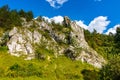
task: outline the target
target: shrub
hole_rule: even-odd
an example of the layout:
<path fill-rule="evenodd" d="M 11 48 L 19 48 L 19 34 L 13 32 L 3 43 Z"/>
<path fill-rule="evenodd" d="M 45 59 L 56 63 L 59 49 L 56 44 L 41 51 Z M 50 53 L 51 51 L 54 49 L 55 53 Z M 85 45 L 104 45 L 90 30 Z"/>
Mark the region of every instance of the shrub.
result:
<path fill-rule="evenodd" d="M 41 70 L 35 66 L 31 63 L 30 63 L 26 65 L 22 66 L 16 63 L 14 64 L 13 65 L 9 67 L 7 75 L 9 77 L 23 77 L 34 76 L 38 76 L 38 78 L 41 74 L 42 76 Z"/>
<path fill-rule="evenodd" d="M 73 61 L 75 59 L 75 55 L 73 54 L 75 54 L 72 50 L 68 49 L 66 50 L 65 50 L 64 54 L 66 55 L 64 56 L 71 58 Z"/>
<path fill-rule="evenodd" d="M 94 70 L 88 70 L 84 69 L 82 72 L 84 80 L 98 80 L 98 76 L 99 78 L 98 72 L 97 72 Z"/>
<path fill-rule="evenodd" d="M 35 58 L 39 60 L 45 60 L 45 55 L 40 52 L 40 50 L 36 50 L 35 53 Z"/>
<path fill-rule="evenodd" d="M 105 80 L 120 80 L 120 57 L 117 56 L 117 57 L 111 59 L 108 63 L 108 64 L 103 67 L 100 72 L 100 79 Z"/>
<path fill-rule="evenodd" d="M 10 10 L 8 6 L 9 5 L 6 5 L 0 8 L 0 27 L 4 29 L 5 31 L 10 29 L 14 26 L 21 26 L 21 20 L 19 15 L 17 11 L 15 10 Z"/>
<path fill-rule="evenodd" d="M 0 69 L 0 77 L 3 77 L 5 73 L 5 70 L 1 68 Z"/>
<path fill-rule="evenodd" d="M 9 39 L 9 33 L 7 32 L 5 32 L 3 36 L 1 38 L 0 42 L 0 46 L 6 46 Z"/>

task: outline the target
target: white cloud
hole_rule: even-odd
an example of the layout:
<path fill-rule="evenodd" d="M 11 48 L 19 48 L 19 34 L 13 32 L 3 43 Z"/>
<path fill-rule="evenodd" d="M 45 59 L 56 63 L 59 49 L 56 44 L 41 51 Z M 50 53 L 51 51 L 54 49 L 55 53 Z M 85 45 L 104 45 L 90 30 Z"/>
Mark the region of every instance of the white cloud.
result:
<path fill-rule="evenodd" d="M 44 16 L 42 17 L 50 23 L 53 21 L 56 23 L 60 23 L 60 25 L 63 21 L 65 19 L 61 16 L 54 16 L 53 18 L 49 18 Z"/>
<path fill-rule="evenodd" d="M 114 34 L 116 33 L 117 26 L 118 27 L 120 27 L 120 24 L 116 25 L 112 28 L 108 29 L 108 31 L 104 34 L 109 34 L 110 32 Z"/>
<path fill-rule="evenodd" d="M 96 18 L 92 21 L 90 23 L 88 26 L 88 30 L 91 32 L 95 31 L 94 30 L 94 29 L 99 33 L 103 33 L 104 30 L 106 30 L 106 26 L 108 26 L 110 22 L 111 21 L 107 21 L 107 17 L 101 16 L 100 16 Z"/>
<path fill-rule="evenodd" d="M 56 16 L 50 19 L 55 21 L 55 23 L 62 23 L 64 19 L 62 16 Z"/>
<path fill-rule="evenodd" d="M 107 17 L 102 16 L 98 16 L 100 17 L 97 17 L 93 20 L 90 22 L 88 26 L 83 23 L 82 21 L 78 21 L 76 22 L 77 24 L 85 29 L 87 29 L 91 32 L 95 31 L 94 30 L 94 29 L 99 33 L 103 33 L 104 30 L 106 30 L 106 26 L 110 25 L 108 24 L 111 22 L 107 20 Z"/>
<path fill-rule="evenodd" d="M 88 26 L 84 24 L 84 21 L 83 21 L 79 20 L 81 21 L 76 21 L 75 20 L 76 24 L 85 29 L 88 29 Z"/>
<path fill-rule="evenodd" d="M 46 0 L 50 5 L 52 7 L 56 8 L 60 8 L 64 3 L 68 1 L 69 0 Z"/>

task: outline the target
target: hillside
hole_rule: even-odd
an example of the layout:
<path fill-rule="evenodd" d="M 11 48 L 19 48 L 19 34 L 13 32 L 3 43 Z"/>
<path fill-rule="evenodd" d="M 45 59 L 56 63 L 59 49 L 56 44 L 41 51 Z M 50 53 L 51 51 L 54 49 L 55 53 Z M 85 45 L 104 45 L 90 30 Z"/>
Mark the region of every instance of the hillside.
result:
<path fill-rule="evenodd" d="M 18 79 L 22 80 L 23 79 L 27 80 L 34 79 L 38 80 L 39 79 L 44 80 L 42 79 L 59 80 L 63 79 L 66 80 L 93 80 L 93 76 L 95 80 L 102 76 L 104 79 L 104 77 L 100 71 L 104 72 L 105 70 L 102 71 L 102 69 L 106 68 L 106 64 L 109 64 L 108 60 L 112 59 L 114 55 L 118 57 L 119 51 L 116 47 L 113 46 L 115 45 L 113 37 L 115 35 L 111 36 L 95 33 L 97 32 L 90 33 L 89 31 L 85 30 L 80 26 L 76 24 L 76 22 L 70 20 L 69 17 L 65 16 L 63 22 L 61 23 L 55 23 L 55 21 L 53 21 L 49 22 L 42 17 L 39 17 L 35 19 L 33 19 L 33 15 L 31 11 L 29 12 L 23 12 L 25 11 L 21 10 L 18 12 L 14 10 L 9 10 L 7 6 L 5 6 L 0 9 L 3 12 L 0 12 L 0 23 L 1 21 L 0 28 L 0 75 L 1 79 L 6 80 L 6 79 L 10 80 L 13 79 L 18 80 Z M 110 54 L 114 52 L 114 53 L 118 53 L 118 54 Z M 116 37 L 117 41 L 120 38 Z M 112 41 L 108 42 L 110 38 Z M 111 58 L 108 58 L 108 54 L 109 56 Z M 6 16 L 2 16 L 6 14 Z M 119 70 L 119 66 L 117 69 Z M 118 77 L 119 79 L 119 75 L 118 73 Z M 115 42 L 118 43 L 120 42 Z"/>
<path fill-rule="evenodd" d="M 9 39 L 7 42 L 8 50 L 11 55 L 20 56 L 26 56 L 24 55 L 28 56 L 25 58 L 26 60 L 30 59 L 35 58 L 35 56 L 39 57 L 43 56 L 43 58 L 45 57 L 44 52 L 40 51 L 40 49 L 48 50 L 51 53 L 49 54 L 54 54 L 56 58 L 60 55 L 64 55 L 72 59 L 73 60 L 81 60 L 84 62 L 90 63 L 91 64 L 99 68 L 105 63 L 105 60 L 95 51 L 91 48 L 89 46 L 85 40 L 84 38 L 84 34 L 83 29 L 74 22 L 71 22 L 69 18 L 68 17 L 64 17 L 64 21 L 63 24 L 55 24 L 54 22 L 52 23 L 48 23 L 44 21 L 35 20 L 33 19 L 32 21 L 26 22 L 26 20 L 24 19 L 22 27 L 16 28 L 18 27 L 15 27 L 11 30 L 9 31 L 8 35 Z"/>
<path fill-rule="evenodd" d="M 32 79 L 37 80 L 62 80 L 60 79 L 69 80 L 73 79 L 76 80 L 83 80 L 82 70 L 86 69 L 87 70 L 97 70 L 97 69 L 90 65 L 86 63 L 82 63 L 81 61 L 74 61 L 65 57 L 66 56 L 60 56 L 57 58 L 56 58 L 52 55 L 50 55 L 51 59 L 49 61 L 48 59 L 42 60 L 35 60 L 37 59 L 29 60 L 24 60 L 24 58 L 20 58 L 9 55 L 8 54 L 7 52 L 1 51 L 0 52 L 0 79 L 3 80 L 32 80 Z"/>

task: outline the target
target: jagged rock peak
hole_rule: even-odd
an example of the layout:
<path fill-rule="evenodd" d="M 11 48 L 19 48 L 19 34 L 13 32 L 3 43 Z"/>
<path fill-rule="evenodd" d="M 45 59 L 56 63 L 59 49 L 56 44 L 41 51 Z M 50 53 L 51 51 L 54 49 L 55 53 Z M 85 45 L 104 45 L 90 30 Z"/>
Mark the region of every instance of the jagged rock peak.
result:
<path fill-rule="evenodd" d="M 71 22 L 71 21 L 68 16 L 64 16 L 64 19 L 63 24 L 67 27 L 69 27 Z"/>

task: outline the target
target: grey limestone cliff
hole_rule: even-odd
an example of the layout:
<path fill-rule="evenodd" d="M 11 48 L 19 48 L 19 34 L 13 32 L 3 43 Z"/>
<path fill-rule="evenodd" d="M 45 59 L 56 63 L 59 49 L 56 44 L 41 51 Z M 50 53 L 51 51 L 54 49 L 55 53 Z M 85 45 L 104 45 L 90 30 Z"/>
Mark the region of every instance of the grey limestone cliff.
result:
<path fill-rule="evenodd" d="M 74 22 L 69 19 L 68 17 L 64 17 L 64 19 L 63 24 L 47 23 L 49 22 L 43 21 L 45 20 L 40 21 L 36 19 L 31 20 L 33 21 L 27 22 L 26 22 L 25 18 L 21 28 L 17 27 L 14 27 L 11 31 L 10 29 L 8 36 L 9 34 L 9 38 L 10 37 L 7 43 L 8 49 L 10 54 L 13 55 L 18 56 L 25 55 L 27 56 L 26 59 L 29 60 L 34 58 L 35 56 L 35 49 L 36 44 L 41 46 L 44 45 L 46 49 L 51 50 L 57 58 L 58 55 L 65 55 L 68 57 L 69 57 L 74 60 L 81 60 L 82 62 L 86 62 L 96 67 L 101 68 L 105 61 L 102 56 L 101 56 L 94 50 L 90 47 L 89 46 L 85 40 L 84 35 L 84 30 Z"/>

